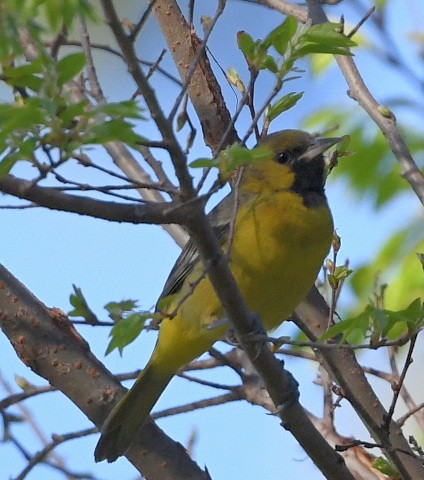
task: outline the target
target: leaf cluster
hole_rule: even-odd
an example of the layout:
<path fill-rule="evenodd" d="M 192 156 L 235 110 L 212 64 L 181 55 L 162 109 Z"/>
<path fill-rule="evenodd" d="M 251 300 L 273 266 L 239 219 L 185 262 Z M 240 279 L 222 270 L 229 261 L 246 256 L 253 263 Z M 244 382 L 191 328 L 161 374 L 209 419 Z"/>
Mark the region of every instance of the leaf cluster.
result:
<path fill-rule="evenodd" d="M 122 354 L 124 348 L 135 340 L 140 334 L 144 328 L 147 320 L 155 319 L 155 315 L 147 311 L 138 311 L 136 302 L 133 300 L 125 300 L 120 302 L 110 302 L 105 305 L 105 309 L 109 312 L 109 316 L 113 319 L 115 325 L 111 330 L 110 335 L 111 339 L 106 350 L 106 355 L 107 355 L 117 348 L 120 354 Z"/>
<path fill-rule="evenodd" d="M 222 180 L 227 180 L 236 169 L 242 166 L 258 163 L 268 160 L 272 154 L 269 149 L 264 146 L 259 146 L 252 149 L 235 144 L 234 144 L 221 151 L 217 158 L 210 159 L 206 158 L 197 159 L 190 163 L 191 168 L 219 168 Z"/>
<path fill-rule="evenodd" d="M 73 156 L 75 152 L 87 145 L 99 145 L 116 139 L 133 147 L 146 139 L 134 132 L 134 121 L 143 119 L 141 109 L 135 100 L 130 100 L 112 103 L 93 104 L 87 95 L 80 95 L 84 81 L 85 56 L 84 52 L 71 53 L 56 59 L 52 54 L 44 37 L 47 30 L 51 34 L 59 25 L 70 29 L 77 15 L 94 16 L 91 8 L 85 1 L 53 2 L 57 6 L 53 10 L 50 2 L 40 2 L 20 1 L 14 7 L 10 5 L 2 10 L 4 16 L 0 15 L 0 59 L 2 70 L 0 80 L 8 86 L 13 95 L 13 102 L 0 102 L 0 175 L 8 174 L 17 161 L 27 161 L 41 169 L 40 152 L 46 153 L 50 164 L 55 163 L 51 156 L 56 148 L 59 163 L 63 163 Z M 31 33 L 32 46 L 36 51 L 35 58 L 31 58 L 17 39 L 20 33 L 26 30 Z M 40 10 L 45 13 L 44 19 L 46 26 L 39 24 Z"/>
<path fill-rule="evenodd" d="M 356 46 L 355 42 L 341 33 L 339 23 L 326 23 L 310 26 L 299 25 L 297 20 L 293 17 L 288 17 L 283 23 L 269 33 L 264 40 L 255 40 L 245 32 L 238 32 L 238 44 L 244 55 L 251 69 L 258 71 L 266 69 L 283 77 L 293 69 L 295 61 L 308 55 L 316 53 L 351 55 L 349 48 Z M 278 60 L 268 52 L 272 46 L 282 59 Z"/>
<path fill-rule="evenodd" d="M 45 42 L 49 40 L 62 29 L 71 29 L 77 16 L 96 22 L 97 18 L 93 8 L 87 0 L 3 0 L 0 15 L 0 61 L 3 65 L 13 63 L 15 58 L 25 54 L 25 49 L 21 35 L 26 29 L 33 45 L 36 49 L 43 50 Z"/>
<path fill-rule="evenodd" d="M 156 319 L 157 315 L 147 311 L 140 311 L 135 300 L 128 299 L 117 302 L 115 301 L 108 302 L 104 307 L 109 317 L 115 324 L 112 328 L 109 335 L 111 339 L 106 350 L 106 356 L 117 348 L 121 355 L 124 348 L 136 339 L 144 328 L 147 320 Z M 69 317 L 80 317 L 84 318 L 86 324 L 94 325 L 98 325 L 102 324 L 89 306 L 87 301 L 82 292 L 82 290 L 74 285 L 74 293 L 70 295 L 70 303 L 74 308 L 68 313 Z"/>
<path fill-rule="evenodd" d="M 266 70 L 275 75 L 277 80 L 275 90 L 279 91 L 285 82 L 296 79 L 301 71 L 295 65 L 296 61 L 312 54 L 351 55 L 350 48 L 356 46 L 355 42 L 341 33 L 339 23 L 327 23 L 311 26 L 300 25 L 295 18 L 289 16 L 283 23 L 270 32 L 264 40 L 254 40 L 252 36 L 243 31 L 238 33 L 238 45 L 244 56 L 251 72 L 255 78 L 260 71 Z M 302 97 L 304 92 L 290 92 L 279 99 L 273 104 L 269 105 L 266 114 L 267 122 L 271 122 L 280 115 L 294 106 Z M 231 68 L 228 75 L 229 81 L 244 93 L 246 89 L 245 84 L 236 70 Z"/>
<path fill-rule="evenodd" d="M 417 298 L 402 310 L 395 311 L 381 308 L 372 303 L 368 304 L 362 312 L 354 317 L 343 320 L 330 327 L 326 333 L 319 340 L 324 341 L 342 334 L 341 342 L 358 343 L 364 339 L 368 339 L 371 348 L 377 348 L 381 345 L 383 345 L 389 340 L 396 340 L 403 336 L 408 336 L 408 338 L 423 328 L 424 324 L 424 310 L 421 298 Z"/>

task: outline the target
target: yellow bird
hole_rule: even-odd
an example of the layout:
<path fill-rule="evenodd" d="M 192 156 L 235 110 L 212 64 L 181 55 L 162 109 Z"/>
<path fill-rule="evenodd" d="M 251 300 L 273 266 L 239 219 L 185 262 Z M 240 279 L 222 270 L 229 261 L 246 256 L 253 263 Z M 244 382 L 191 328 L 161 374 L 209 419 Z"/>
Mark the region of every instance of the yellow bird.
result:
<path fill-rule="evenodd" d="M 333 229 L 332 216 L 324 194 L 325 173 L 324 152 L 342 139 L 336 138 L 316 138 L 305 132 L 297 130 L 287 130 L 267 135 L 259 143 L 269 151 L 269 159 L 244 167 L 236 196 L 232 193 L 222 200 L 210 213 L 210 220 L 225 252 L 230 244 L 229 265 L 251 311 L 259 315 L 267 331 L 275 329 L 289 316 L 311 288 L 331 245 Z M 189 241 L 177 260 L 164 287 L 159 302 L 166 298 L 166 309 L 170 316 L 165 314 L 160 326 L 159 336 L 152 356 L 132 387 L 115 407 L 105 421 L 100 439 L 95 450 L 95 461 L 107 460 L 112 463 L 129 449 L 158 399 L 178 369 L 208 350 L 217 341 L 224 338 L 230 325 L 225 321 L 226 314 L 205 272 L 204 267 L 193 242 Z M 232 239 L 230 243 L 230 223 L 233 222 Z"/>

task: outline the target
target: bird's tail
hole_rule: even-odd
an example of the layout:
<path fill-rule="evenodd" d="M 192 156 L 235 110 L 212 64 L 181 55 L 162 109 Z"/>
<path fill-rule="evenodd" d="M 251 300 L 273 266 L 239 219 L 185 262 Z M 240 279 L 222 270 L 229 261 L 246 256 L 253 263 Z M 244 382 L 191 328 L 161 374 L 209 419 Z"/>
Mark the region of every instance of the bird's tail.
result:
<path fill-rule="evenodd" d="M 101 433 L 101 437 L 96 447 L 94 455 L 97 462 L 107 459 L 110 463 L 114 461 L 119 457 L 125 454 L 135 439 L 149 415 L 151 410 L 175 373 L 166 368 L 162 368 L 161 362 L 155 362 L 153 357 L 146 367 L 140 374 L 135 383 L 114 408 L 107 418 L 102 427 Z"/>

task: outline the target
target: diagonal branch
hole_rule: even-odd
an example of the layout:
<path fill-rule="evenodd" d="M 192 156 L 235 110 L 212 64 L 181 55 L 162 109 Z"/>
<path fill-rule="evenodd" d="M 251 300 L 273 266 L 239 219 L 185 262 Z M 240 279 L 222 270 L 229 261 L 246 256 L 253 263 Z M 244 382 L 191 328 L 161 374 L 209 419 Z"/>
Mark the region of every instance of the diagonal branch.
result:
<path fill-rule="evenodd" d="M 134 48 L 133 42 L 126 34 L 119 18 L 112 0 L 102 0 L 100 1 L 105 17 L 105 21 L 110 27 L 120 47 L 129 71 L 138 88 L 139 93 L 143 96 L 145 102 L 163 138 L 167 149 L 172 159 L 177 177 L 181 186 L 182 198 L 189 199 L 195 197 L 195 192 L 190 174 L 189 173 L 187 167 L 186 157 L 178 142 L 172 127 L 162 110 L 153 89 L 141 69 Z"/>
<path fill-rule="evenodd" d="M 121 397 L 126 391 L 115 378 L 91 352 L 87 343 L 78 333 L 63 313 L 56 309 L 49 309 L 25 288 L 16 278 L 0 265 L 0 327 L 8 338 L 20 359 L 37 374 L 48 380 L 51 385 L 58 388 L 97 426 L 101 425 L 111 407 L 111 399 Z M 180 444 L 172 440 L 152 422 L 147 422 L 140 434 L 137 444 L 128 455 L 130 461 L 150 479 L 155 480 L 205 480 L 209 477 L 193 462 Z"/>
<path fill-rule="evenodd" d="M 424 471 L 420 460 L 415 458 L 409 444 L 398 425 L 392 419 L 389 429 L 384 428 L 387 413 L 380 400 L 371 387 L 352 350 L 341 348 L 335 349 L 323 349 L 318 352 L 326 370 L 330 373 L 341 388 L 345 396 L 366 426 L 376 443 L 384 445 L 386 455 L 394 464 L 404 479 L 424 478 Z M 297 309 L 294 319 L 298 327 L 313 341 L 325 333 L 328 324 L 329 306 L 314 286 L 307 297 Z M 411 452 L 408 455 L 400 452 Z"/>
<path fill-rule="evenodd" d="M 225 103 L 220 86 L 212 70 L 204 49 L 206 45 L 202 42 L 185 19 L 176 0 L 157 0 L 153 9 L 175 63 L 179 71 L 182 81 L 185 82 L 188 75 L 192 75 L 187 88 L 187 92 L 203 128 L 206 143 L 215 151 L 225 134 L 230 121 L 230 115 Z M 236 142 L 238 137 L 233 127 L 227 135 L 227 145 Z"/>
<path fill-rule="evenodd" d="M 335 55 L 336 61 L 349 87 L 349 96 L 358 102 L 376 124 L 386 138 L 390 147 L 398 162 L 403 176 L 411 186 L 421 203 L 424 205 L 424 175 L 418 167 L 409 150 L 402 134 L 397 126 L 395 115 L 385 107 L 378 103 L 366 85 L 352 57 L 347 56 Z M 328 22 L 328 19 L 319 1 L 313 0 L 308 0 L 307 2 L 311 18 L 314 24 Z"/>
<path fill-rule="evenodd" d="M 226 256 L 222 251 L 217 238 L 203 212 L 198 209 L 196 213 L 193 207 L 193 212 L 187 224 L 191 237 L 195 242 L 205 265 L 209 265 L 208 276 L 235 330 L 242 347 L 257 371 L 262 378 L 285 428 L 291 432 L 315 464 L 328 479 L 353 479 L 343 460 L 325 440 L 313 425 L 293 392 L 293 379 L 290 373 L 283 368 L 280 362 L 276 359 L 266 343 L 262 343 L 251 340 L 257 338 L 257 328 L 245 301 L 229 268 Z"/>

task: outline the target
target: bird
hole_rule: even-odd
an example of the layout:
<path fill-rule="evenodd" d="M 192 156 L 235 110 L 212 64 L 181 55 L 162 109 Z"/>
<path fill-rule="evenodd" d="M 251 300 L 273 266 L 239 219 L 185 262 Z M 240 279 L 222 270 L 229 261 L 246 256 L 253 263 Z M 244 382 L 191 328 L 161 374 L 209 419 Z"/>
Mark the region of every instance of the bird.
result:
<path fill-rule="evenodd" d="M 331 212 L 326 199 L 325 190 L 326 171 L 324 153 L 342 138 L 319 138 L 301 130 L 290 129 L 272 133 L 262 138 L 257 144 L 268 153 L 263 161 L 249 163 L 244 166 L 237 186 L 209 213 L 209 219 L 224 251 L 227 255 L 230 268 L 252 313 L 259 316 L 266 330 L 272 331 L 288 318 L 313 285 L 331 245 L 334 227 Z M 115 406 L 101 427 L 101 436 L 95 449 L 95 460 L 113 462 L 128 451 L 160 396 L 179 369 L 211 348 L 216 341 L 224 339 L 231 325 L 207 275 L 194 241 L 189 239 L 171 271 L 158 301 L 157 309 L 161 310 L 161 320 L 157 342 L 150 359 L 131 388 Z"/>

